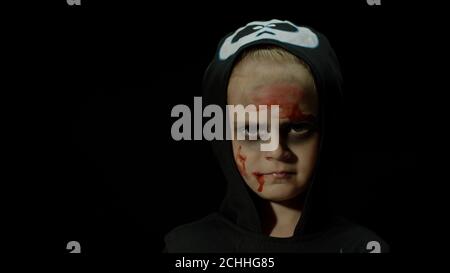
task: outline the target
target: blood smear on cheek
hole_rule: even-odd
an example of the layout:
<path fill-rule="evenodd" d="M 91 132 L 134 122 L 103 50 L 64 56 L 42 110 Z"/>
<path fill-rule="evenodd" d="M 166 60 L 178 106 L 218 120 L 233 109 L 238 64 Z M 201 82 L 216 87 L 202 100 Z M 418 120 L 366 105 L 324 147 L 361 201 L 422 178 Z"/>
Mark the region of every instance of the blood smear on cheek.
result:
<path fill-rule="evenodd" d="M 237 153 L 238 167 L 241 174 L 245 177 L 247 176 L 246 171 L 246 167 L 245 163 L 247 158 L 245 155 L 243 155 L 241 151 L 242 147 L 240 146 L 239 145 Z"/>

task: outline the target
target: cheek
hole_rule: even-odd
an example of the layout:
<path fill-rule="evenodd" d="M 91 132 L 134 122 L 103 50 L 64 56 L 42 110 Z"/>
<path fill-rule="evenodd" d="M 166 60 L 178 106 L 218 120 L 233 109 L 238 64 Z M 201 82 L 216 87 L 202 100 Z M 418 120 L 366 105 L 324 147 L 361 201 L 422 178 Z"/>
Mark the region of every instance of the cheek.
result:
<path fill-rule="evenodd" d="M 308 141 L 304 143 L 291 145 L 291 151 L 296 155 L 298 159 L 297 166 L 301 173 L 308 173 L 313 170 L 315 166 L 318 153 L 319 135 L 312 136 Z"/>
<path fill-rule="evenodd" d="M 260 153 L 258 149 L 254 150 L 254 145 L 248 145 L 239 141 L 232 141 L 233 145 L 233 150 L 235 161 L 239 171 L 243 177 L 248 178 L 251 176 L 252 171 L 256 168 L 258 163 L 260 159 Z"/>
<path fill-rule="evenodd" d="M 233 141 L 233 150 L 235 161 L 239 171 L 240 172 L 242 176 L 247 177 L 247 156 L 242 149 L 242 145 L 241 145 L 235 141 Z"/>
<path fill-rule="evenodd" d="M 264 185 L 264 176 L 258 173 L 253 171 L 258 169 L 261 162 L 261 153 L 257 150 L 252 149 L 253 145 L 246 146 L 242 144 L 237 143 L 234 145 L 235 153 L 235 158 L 239 171 L 247 184 L 249 184 L 255 178 L 259 185 L 257 189 L 258 192 L 262 192 Z"/>

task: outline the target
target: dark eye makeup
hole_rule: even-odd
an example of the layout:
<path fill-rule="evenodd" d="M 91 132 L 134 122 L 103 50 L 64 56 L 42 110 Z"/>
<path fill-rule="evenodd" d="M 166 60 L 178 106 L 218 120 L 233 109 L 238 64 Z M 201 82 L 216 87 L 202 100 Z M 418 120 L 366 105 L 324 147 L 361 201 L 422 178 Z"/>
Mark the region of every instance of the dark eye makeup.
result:
<path fill-rule="evenodd" d="M 315 131 L 316 127 L 316 126 L 314 123 L 310 122 L 300 122 L 298 123 L 293 123 L 289 124 L 288 128 L 290 129 L 289 132 L 290 133 L 298 135 L 306 135 L 310 133 Z"/>
<path fill-rule="evenodd" d="M 315 122 L 305 121 L 300 121 L 302 122 L 287 123 L 280 125 L 280 134 L 288 134 L 292 136 L 297 137 L 303 138 L 308 136 L 317 130 L 317 126 Z M 258 139 L 256 140 L 261 140 L 260 134 L 259 136 L 258 126 L 255 127 L 257 131 L 253 132 L 254 133 L 250 132 L 248 123 L 246 125 L 236 129 L 245 135 L 246 140 L 249 140 L 250 136 Z M 270 130 L 270 126 L 267 128 L 266 124 L 266 129 Z"/>

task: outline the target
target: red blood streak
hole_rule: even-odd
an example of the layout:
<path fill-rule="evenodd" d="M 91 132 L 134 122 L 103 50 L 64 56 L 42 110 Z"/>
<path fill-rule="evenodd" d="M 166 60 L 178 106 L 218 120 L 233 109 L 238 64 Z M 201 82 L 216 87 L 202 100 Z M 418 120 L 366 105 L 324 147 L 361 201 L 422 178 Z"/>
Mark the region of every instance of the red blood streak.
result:
<path fill-rule="evenodd" d="M 245 160 L 246 162 L 247 157 L 241 153 L 241 151 L 242 147 L 240 145 L 238 148 L 237 155 L 237 159 L 239 163 L 238 166 L 240 173 L 245 177 L 247 176 L 246 171 Z"/>
<path fill-rule="evenodd" d="M 300 103 L 303 101 L 304 93 L 302 89 L 295 85 L 283 84 L 279 84 L 277 85 L 254 90 L 257 91 L 252 98 L 257 106 L 266 105 L 268 106 L 273 105 L 279 105 L 279 118 L 288 118 L 292 121 L 312 121 L 315 119 L 314 115 L 308 114 L 305 115 L 300 108 Z"/>
<path fill-rule="evenodd" d="M 258 182 L 259 186 L 257 190 L 259 191 L 257 192 L 261 192 L 263 191 L 264 181 L 265 183 L 264 179 L 264 175 L 260 173 L 256 172 L 251 173 L 256 177 Z"/>

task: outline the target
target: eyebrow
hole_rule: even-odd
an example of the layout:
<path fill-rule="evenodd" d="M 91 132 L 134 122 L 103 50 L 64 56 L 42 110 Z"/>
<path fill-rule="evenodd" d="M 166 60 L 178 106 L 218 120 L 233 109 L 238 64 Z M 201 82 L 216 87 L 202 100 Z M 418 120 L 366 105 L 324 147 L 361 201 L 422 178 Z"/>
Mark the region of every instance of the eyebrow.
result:
<path fill-rule="evenodd" d="M 313 115 L 311 114 L 309 114 L 304 116 L 306 117 L 299 120 L 294 120 L 284 119 L 278 122 L 280 126 L 288 124 L 294 124 L 303 123 L 308 122 L 306 123 L 316 124 L 318 119 Z M 251 124 L 259 125 L 262 124 L 267 124 L 270 122 L 260 123 L 262 122 L 250 123 L 247 119 L 243 125 L 245 126 L 249 126 Z M 233 124 L 238 125 L 238 121 L 236 119 Z"/>
<path fill-rule="evenodd" d="M 315 115 L 311 114 L 303 114 L 300 119 L 294 120 L 289 121 L 292 123 L 304 122 L 317 123 L 317 119 Z"/>

